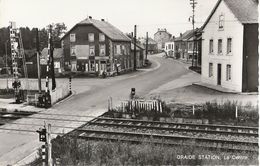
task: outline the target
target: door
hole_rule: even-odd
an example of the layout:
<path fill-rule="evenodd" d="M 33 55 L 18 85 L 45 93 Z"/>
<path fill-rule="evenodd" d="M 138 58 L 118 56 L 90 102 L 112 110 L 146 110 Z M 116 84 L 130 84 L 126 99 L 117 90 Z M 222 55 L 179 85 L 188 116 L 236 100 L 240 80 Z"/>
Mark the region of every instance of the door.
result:
<path fill-rule="evenodd" d="M 218 64 L 218 66 L 217 73 L 218 71 L 217 78 L 217 84 L 220 85 L 221 85 L 221 64 Z"/>

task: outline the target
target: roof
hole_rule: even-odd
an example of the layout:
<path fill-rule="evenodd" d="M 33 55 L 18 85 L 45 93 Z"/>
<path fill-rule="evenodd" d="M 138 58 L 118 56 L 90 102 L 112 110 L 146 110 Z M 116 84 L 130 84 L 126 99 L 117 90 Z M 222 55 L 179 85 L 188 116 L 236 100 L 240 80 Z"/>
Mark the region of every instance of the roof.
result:
<path fill-rule="evenodd" d="M 193 40 L 194 35 L 193 34 L 193 30 L 188 30 L 186 31 L 182 34 L 183 35 L 176 38 L 175 39 L 174 41 L 176 42 L 177 41 L 184 41 Z M 201 28 L 196 28 L 195 30 L 194 28 L 195 34 L 198 33 L 199 34 L 200 33 L 201 34 L 202 30 L 201 32 Z M 202 36 L 200 35 L 197 35 L 195 39 L 199 40 L 198 39 Z"/>
<path fill-rule="evenodd" d="M 190 37 L 192 36 L 192 31 L 194 30 L 189 30 L 185 31 L 182 35 L 183 36 L 176 37 L 174 41 L 179 41 L 186 40 Z"/>
<path fill-rule="evenodd" d="M 168 35 L 172 35 L 165 29 L 158 29 L 156 33 L 154 35 L 160 32 L 163 33 L 167 33 Z"/>
<path fill-rule="evenodd" d="M 157 44 L 157 42 L 153 39 L 149 37 L 148 38 L 148 44 Z M 145 44 L 146 42 L 146 38 L 141 38 L 140 40 L 142 44 Z"/>
<path fill-rule="evenodd" d="M 61 48 L 54 48 L 53 55 L 54 59 L 57 59 L 62 57 L 63 55 L 63 49 Z M 47 56 L 48 52 L 48 48 L 44 48 L 41 53 L 41 56 L 44 60 Z"/>
<path fill-rule="evenodd" d="M 90 18 L 86 18 L 86 19 L 78 23 L 64 35 L 61 39 L 62 39 L 68 34 L 76 27 L 80 25 L 92 25 L 98 29 L 102 32 L 112 40 L 121 41 L 130 41 L 130 39 L 122 32 L 111 24 L 106 21 L 95 20 L 95 19 Z"/>
<path fill-rule="evenodd" d="M 136 49 L 138 50 L 142 49 L 143 50 L 146 48 L 140 43 L 136 43 Z M 134 44 L 135 43 L 131 42 L 131 50 L 134 50 Z"/>
<path fill-rule="evenodd" d="M 218 7 L 221 2 L 223 1 L 239 21 L 243 24 L 258 23 L 258 0 L 218 0 L 218 1 L 208 17 L 202 27 L 203 30 L 207 24 Z"/>

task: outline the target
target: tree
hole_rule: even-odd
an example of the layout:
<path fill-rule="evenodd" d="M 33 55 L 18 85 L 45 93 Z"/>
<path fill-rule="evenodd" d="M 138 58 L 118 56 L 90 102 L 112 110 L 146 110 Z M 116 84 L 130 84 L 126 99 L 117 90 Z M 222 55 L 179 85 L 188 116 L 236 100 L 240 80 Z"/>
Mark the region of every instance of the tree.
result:
<path fill-rule="evenodd" d="M 61 44 L 60 40 L 62 36 L 66 33 L 67 28 L 64 23 L 58 23 L 54 24 L 50 24 L 48 27 L 51 25 L 52 27 L 53 42 L 54 48 L 61 48 Z"/>

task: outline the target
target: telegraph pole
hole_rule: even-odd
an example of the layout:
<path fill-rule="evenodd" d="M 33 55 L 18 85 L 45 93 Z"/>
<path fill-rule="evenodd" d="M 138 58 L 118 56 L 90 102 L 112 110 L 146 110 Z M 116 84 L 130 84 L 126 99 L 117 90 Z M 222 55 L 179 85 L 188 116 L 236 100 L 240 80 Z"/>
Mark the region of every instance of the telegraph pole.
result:
<path fill-rule="evenodd" d="M 39 50 L 40 52 L 39 45 L 39 41 L 38 28 L 36 28 L 36 43 L 37 57 L 37 64 L 38 78 L 38 86 L 39 94 L 41 94 L 41 72 L 40 59 Z"/>
<path fill-rule="evenodd" d="M 192 31 L 193 35 L 193 46 L 192 61 L 192 68 L 194 65 L 194 53 L 195 49 L 194 51 L 195 47 L 195 34 L 194 30 L 195 18 L 194 20 L 195 14 L 195 5 L 197 4 L 196 0 L 190 0 L 190 3 L 192 7 L 192 13 L 193 11 L 192 18 L 193 32 Z"/>
<path fill-rule="evenodd" d="M 134 71 L 136 71 L 136 25 L 134 25 Z"/>
<path fill-rule="evenodd" d="M 148 49 L 148 32 L 146 32 L 146 59 L 147 61 Z"/>

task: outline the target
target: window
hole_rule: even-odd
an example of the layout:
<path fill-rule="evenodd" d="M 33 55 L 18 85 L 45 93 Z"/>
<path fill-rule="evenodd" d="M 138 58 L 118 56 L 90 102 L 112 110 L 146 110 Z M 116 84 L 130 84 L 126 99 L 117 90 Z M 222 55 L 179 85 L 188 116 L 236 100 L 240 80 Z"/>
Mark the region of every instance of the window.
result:
<path fill-rule="evenodd" d="M 90 46 L 89 48 L 90 52 L 90 56 L 95 56 L 95 46 Z"/>
<path fill-rule="evenodd" d="M 90 33 L 89 32 L 88 37 L 89 42 L 94 42 L 94 33 Z"/>
<path fill-rule="evenodd" d="M 76 54 L 76 50 L 75 46 L 71 46 L 71 56 L 75 56 Z"/>
<path fill-rule="evenodd" d="M 100 47 L 100 56 L 105 56 L 105 44 L 101 44 Z"/>
<path fill-rule="evenodd" d="M 116 53 L 117 55 L 121 54 L 121 46 L 120 45 L 116 45 Z"/>
<path fill-rule="evenodd" d="M 209 42 L 209 53 L 213 54 L 212 53 L 214 52 L 213 47 L 213 40 L 212 38 Z"/>
<path fill-rule="evenodd" d="M 213 63 L 209 63 L 209 77 L 212 77 L 213 75 Z"/>
<path fill-rule="evenodd" d="M 226 70 L 226 79 L 227 81 L 231 80 L 231 65 L 228 64 Z"/>
<path fill-rule="evenodd" d="M 105 35 L 103 33 L 99 33 L 99 41 L 101 42 L 105 41 Z"/>
<path fill-rule="evenodd" d="M 191 51 L 192 51 L 193 47 L 193 43 L 191 41 L 188 46 L 188 50 Z"/>
<path fill-rule="evenodd" d="M 227 54 L 231 54 L 232 52 L 232 38 L 228 38 L 227 41 Z"/>
<path fill-rule="evenodd" d="M 123 55 L 126 55 L 126 50 L 125 45 L 122 45 L 121 49 L 122 47 L 122 51 Z"/>
<path fill-rule="evenodd" d="M 219 39 L 218 42 L 218 54 L 222 54 L 222 39 Z"/>
<path fill-rule="evenodd" d="M 219 29 L 223 29 L 224 27 L 224 15 L 222 13 L 219 17 Z"/>
<path fill-rule="evenodd" d="M 168 44 L 168 49 L 171 49 L 171 44 Z"/>
<path fill-rule="evenodd" d="M 74 34 L 70 34 L 70 42 L 75 42 L 76 40 L 76 35 Z"/>
<path fill-rule="evenodd" d="M 60 66 L 60 62 L 54 62 L 54 68 L 58 68 L 59 70 Z"/>

